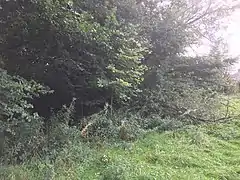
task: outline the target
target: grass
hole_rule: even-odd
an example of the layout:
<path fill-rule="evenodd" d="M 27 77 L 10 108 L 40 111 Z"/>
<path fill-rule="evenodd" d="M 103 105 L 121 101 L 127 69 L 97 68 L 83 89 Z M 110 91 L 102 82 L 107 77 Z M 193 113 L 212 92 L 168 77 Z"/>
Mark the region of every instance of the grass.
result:
<path fill-rule="evenodd" d="M 215 180 L 236 180 L 240 179 L 240 121 L 238 120 L 225 124 L 215 124 L 200 126 L 193 126 L 179 130 L 162 133 L 155 132 L 147 134 L 144 138 L 132 143 L 117 143 L 115 144 L 91 147 L 81 143 L 75 144 L 65 149 L 57 158 L 53 163 L 46 163 L 49 161 L 43 161 L 37 160 L 18 166 L 2 167 L 0 170 L 0 179 L 7 180 L 46 180 L 50 179 L 63 180 L 81 180 L 114 180 L 147 180 L 162 179 L 179 180 L 183 179 L 196 180 Z"/>

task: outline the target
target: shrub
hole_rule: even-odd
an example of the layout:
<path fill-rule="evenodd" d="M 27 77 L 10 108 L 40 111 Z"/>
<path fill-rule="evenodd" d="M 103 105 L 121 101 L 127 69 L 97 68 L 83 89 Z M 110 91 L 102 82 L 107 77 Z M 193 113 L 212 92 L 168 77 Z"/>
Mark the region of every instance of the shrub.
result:
<path fill-rule="evenodd" d="M 130 141 L 134 140 L 143 134 L 145 130 L 144 129 L 144 121 L 138 114 L 130 112 L 125 112 L 121 110 L 120 110 L 113 112 L 109 112 L 109 111 L 105 106 L 105 109 L 97 114 L 95 114 L 91 116 L 86 118 L 85 121 L 90 125 L 87 129 L 85 133 L 86 133 L 86 137 L 91 140 L 95 138 L 102 139 L 106 139 L 110 140 L 111 139 L 115 140 L 117 139 L 119 140 Z"/>
<path fill-rule="evenodd" d="M 24 160 L 28 157 L 34 154 L 38 153 L 39 148 L 41 148 L 43 142 L 44 142 L 42 130 L 43 120 L 38 114 L 33 112 L 33 105 L 29 103 L 29 100 L 41 94 L 45 94 L 50 92 L 48 89 L 37 83 L 33 81 L 28 81 L 20 77 L 8 75 L 6 71 L 0 69 L 0 135 L 0 154 L 1 162 L 9 163 L 12 162 L 19 162 Z"/>
<path fill-rule="evenodd" d="M 71 143 L 75 143 L 80 142 L 81 138 L 80 130 L 75 126 L 69 126 L 69 125 L 73 120 L 74 107 L 75 103 L 75 99 L 73 99 L 73 100 L 69 107 L 68 107 L 64 105 L 61 110 L 60 110 L 56 113 L 55 113 L 47 120 L 45 125 L 46 133 L 46 145 L 44 149 L 44 155 L 45 155 L 52 160 L 66 147 L 68 147 Z"/>

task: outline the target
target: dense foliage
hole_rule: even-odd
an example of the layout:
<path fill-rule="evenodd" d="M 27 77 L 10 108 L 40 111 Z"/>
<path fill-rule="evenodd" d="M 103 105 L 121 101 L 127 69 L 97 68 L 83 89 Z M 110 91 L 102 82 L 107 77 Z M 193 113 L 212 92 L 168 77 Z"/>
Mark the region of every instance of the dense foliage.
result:
<path fill-rule="evenodd" d="M 85 137 L 114 138 L 120 138 L 124 140 L 132 140 L 144 130 L 152 129 L 158 127 L 165 129 L 181 126 L 186 123 L 197 123 L 213 121 L 226 117 L 226 112 L 218 111 L 222 95 L 232 91 L 233 84 L 226 70 L 236 59 L 232 57 L 228 57 L 224 48 L 224 41 L 216 34 L 223 25 L 222 19 L 226 17 L 239 6 L 235 3 L 230 4 L 200 1 L 176 0 L 167 1 L 147 0 L 143 1 L 129 0 L 81 0 L 1 0 L 0 5 L 0 65 L 1 69 L 0 90 L 0 118 L 3 145 L 1 151 L 5 157 L 19 157 L 31 155 L 38 152 L 38 148 L 48 141 L 48 150 L 56 147 L 60 149 L 69 142 L 68 138 L 74 134 Z M 200 44 L 203 38 L 208 39 L 211 43 L 211 51 L 202 56 L 191 56 L 187 55 L 187 49 Z M 48 87 L 54 92 L 50 94 L 44 86 Z"/>
<path fill-rule="evenodd" d="M 28 101 L 33 98 L 40 95 L 50 92 L 48 89 L 33 81 L 27 81 L 22 78 L 18 77 L 14 77 L 7 74 L 4 70 L 0 69 L 0 73 L 1 77 L 0 82 L 0 143 L 0 159 L 9 162 L 13 162 L 20 161 L 27 158 L 28 156 L 38 152 L 42 147 L 42 142 L 43 118 L 39 117 L 38 114 L 33 112 L 33 106 Z M 8 159 L 2 159 L 3 157 Z"/>
<path fill-rule="evenodd" d="M 2 56 L 6 58 L 5 67 L 9 72 L 19 74 L 28 79 L 32 78 L 46 85 L 55 90 L 55 94 L 42 103 L 51 107 L 60 107 L 64 104 L 69 103 L 73 97 L 77 98 L 77 107 L 82 105 L 86 108 L 100 107 L 113 96 L 116 96 L 116 102 L 120 103 L 126 100 L 137 90 L 137 86 L 141 81 L 141 77 L 144 71 L 144 67 L 140 63 L 139 59 L 142 58 L 146 50 L 136 38 L 136 31 L 134 25 L 130 26 L 123 25 L 116 20 L 116 14 L 113 10 L 107 14 L 102 25 L 90 12 L 79 13 L 71 9 L 65 9 L 69 6 L 66 2 L 58 3 L 54 1 L 39 2 L 31 1 L 6 1 L 2 6 L 1 14 L 2 22 L 1 27 L 3 27 L 1 49 Z M 17 14 L 13 14 L 8 8 L 14 9 Z M 40 111 L 44 109 L 43 104 L 39 106 Z M 118 98 L 123 99 L 119 102 Z M 46 110 L 42 113 L 47 113 Z M 88 112 L 83 113 L 88 115 Z"/>

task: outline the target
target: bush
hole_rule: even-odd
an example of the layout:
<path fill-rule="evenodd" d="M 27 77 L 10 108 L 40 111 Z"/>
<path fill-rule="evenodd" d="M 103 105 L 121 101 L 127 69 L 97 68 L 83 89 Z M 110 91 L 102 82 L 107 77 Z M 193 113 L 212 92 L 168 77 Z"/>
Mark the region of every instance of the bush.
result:
<path fill-rule="evenodd" d="M 28 81 L 22 78 L 9 75 L 4 70 L 0 69 L 0 135 L 0 156 L 1 162 L 10 163 L 23 161 L 30 156 L 38 153 L 38 150 L 42 147 L 42 143 L 44 143 L 43 133 L 42 131 L 43 119 L 37 115 L 39 114 L 33 112 L 33 105 L 29 103 L 29 100 L 41 94 L 45 94 L 50 92 L 48 89 L 33 81 Z"/>
<path fill-rule="evenodd" d="M 79 129 L 75 126 L 69 126 L 69 125 L 73 120 L 74 107 L 75 103 L 75 99 L 73 99 L 73 100 L 69 107 L 68 107 L 64 105 L 61 110 L 54 114 L 47 120 L 45 125 L 46 133 L 46 145 L 44 148 L 44 155 L 48 155 L 47 156 L 50 160 L 54 160 L 57 155 L 66 147 L 67 147 L 73 143 L 76 143 L 81 141 L 81 133 Z"/>
<path fill-rule="evenodd" d="M 182 85 L 178 87 L 174 84 L 172 86 L 171 82 L 167 82 L 165 86 L 169 85 L 167 88 L 159 86 L 152 90 L 147 90 L 143 92 L 141 96 L 139 96 L 132 106 L 136 109 L 132 109 L 140 112 L 142 117 L 146 118 L 150 118 L 155 115 L 159 117 L 156 119 L 161 119 L 169 121 L 176 120 L 185 123 L 187 120 L 189 124 L 194 124 L 204 122 L 209 120 L 210 121 L 223 117 L 225 112 L 221 111 L 221 112 L 218 111 L 222 98 L 221 94 L 214 90 L 195 87 L 188 85 Z"/>
<path fill-rule="evenodd" d="M 117 140 L 131 141 L 136 139 L 140 136 L 145 132 L 144 127 L 144 121 L 138 114 L 130 112 L 125 112 L 121 110 L 116 111 L 114 112 L 110 112 L 105 106 L 105 109 L 97 114 L 95 114 L 85 119 L 86 123 L 91 125 L 87 128 L 86 135 L 87 138 L 88 136 L 88 139 L 92 139 L 96 138 L 100 139 Z"/>

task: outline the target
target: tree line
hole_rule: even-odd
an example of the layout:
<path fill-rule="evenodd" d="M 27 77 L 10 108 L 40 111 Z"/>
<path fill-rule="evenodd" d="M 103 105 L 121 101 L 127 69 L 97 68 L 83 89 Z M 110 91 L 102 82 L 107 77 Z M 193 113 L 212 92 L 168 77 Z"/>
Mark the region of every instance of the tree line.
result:
<path fill-rule="evenodd" d="M 66 123 L 70 126 L 81 126 L 86 118 L 110 108 L 110 114 L 121 112 L 136 114 L 143 120 L 136 122 L 144 129 L 150 129 L 158 126 L 160 122 L 154 122 L 155 116 L 165 119 L 174 119 L 196 123 L 218 119 L 222 114 L 216 111 L 220 95 L 232 92 L 233 84 L 226 69 L 235 62 L 236 58 L 228 56 L 224 48 L 224 40 L 215 34 L 224 25 L 222 19 L 230 15 L 235 9 L 240 8 L 238 4 L 225 4 L 224 1 L 216 3 L 211 1 L 200 0 L 173 0 L 169 1 L 159 0 L 63 0 L 1 0 L 0 5 L 0 66 L 1 70 L 0 91 L 0 114 L 2 147 L 1 156 L 11 148 L 14 152 L 11 157 L 16 158 L 23 154 L 27 157 L 26 152 L 31 155 L 36 150 L 45 142 L 42 137 L 46 135 L 47 125 L 56 123 L 50 119 L 60 112 L 66 113 L 63 107 L 73 107 L 70 120 Z M 207 39 L 211 44 L 210 52 L 201 56 L 187 56 L 187 49 L 199 44 L 202 39 Z M 26 151 L 26 144 L 33 143 Z"/>

